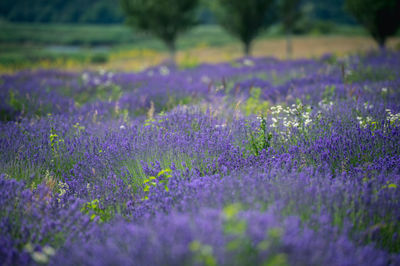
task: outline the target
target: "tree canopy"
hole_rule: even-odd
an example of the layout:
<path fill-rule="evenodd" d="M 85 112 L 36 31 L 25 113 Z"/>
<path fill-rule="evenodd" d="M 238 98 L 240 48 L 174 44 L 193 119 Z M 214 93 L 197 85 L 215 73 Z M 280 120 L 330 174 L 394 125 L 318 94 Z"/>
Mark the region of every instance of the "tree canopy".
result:
<path fill-rule="evenodd" d="M 244 47 L 244 52 L 246 55 L 250 55 L 252 41 L 256 38 L 266 21 L 265 18 L 268 10 L 274 0 L 245 0 L 247 1 L 239 0 L 216 0 L 211 3 L 213 3 L 212 7 L 220 24 L 230 33 L 241 41 Z"/>
<path fill-rule="evenodd" d="M 398 29 L 400 25 L 400 0 L 346 0 L 346 8 L 350 13 L 354 15 L 358 22 L 363 25 L 375 40 L 381 48 L 383 48 L 388 37 L 395 34 Z"/>
<path fill-rule="evenodd" d="M 286 45 L 287 55 L 290 59 L 292 52 L 291 35 L 296 22 L 301 18 L 301 14 L 300 7 L 301 0 L 279 0 L 278 5 L 280 16 L 279 15 L 284 30 L 287 36 Z"/>
<path fill-rule="evenodd" d="M 161 1 L 157 0 L 121 0 L 121 4 L 122 8 L 126 14 L 128 24 L 134 27 L 147 32 L 162 40 L 166 45 L 168 47 L 171 54 L 171 59 L 173 60 L 175 49 L 175 43 L 178 35 L 192 26 L 196 23 L 195 12 L 198 2 L 197 0 L 165 0 Z"/>

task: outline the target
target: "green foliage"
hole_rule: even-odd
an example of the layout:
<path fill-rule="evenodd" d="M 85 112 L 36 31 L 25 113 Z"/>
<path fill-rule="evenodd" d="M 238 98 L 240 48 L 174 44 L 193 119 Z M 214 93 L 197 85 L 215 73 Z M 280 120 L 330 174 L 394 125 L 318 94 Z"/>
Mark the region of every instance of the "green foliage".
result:
<path fill-rule="evenodd" d="M 250 93 L 250 97 L 247 99 L 242 108 L 246 116 L 248 116 L 252 114 L 260 114 L 268 110 L 268 108 L 270 104 L 268 101 L 265 101 L 260 99 L 261 93 L 261 88 L 252 88 Z"/>
<path fill-rule="evenodd" d="M 329 102 L 334 100 L 335 93 L 336 89 L 336 86 L 334 85 L 329 85 L 331 86 L 326 86 L 324 91 L 323 94 L 322 99 L 325 104 L 329 103 Z"/>
<path fill-rule="evenodd" d="M 86 103 L 94 100 L 113 101 L 117 102 L 122 95 L 122 88 L 115 84 L 100 83 L 99 85 L 95 86 L 87 87 L 87 89 L 78 94 L 70 92 L 72 91 L 64 90 L 61 92 L 68 97 L 73 97 L 77 106 L 80 106 Z M 129 111 L 126 109 L 121 110 L 116 103 L 116 107 L 109 112 L 116 117 L 120 115 L 125 115 L 124 113 Z M 81 82 L 84 83 L 86 79 L 82 78 Z"/>
<path fill-rule="evenodd" d="M 198 59 L 194 57 L 191 57 L 187 54 L 185 54 L 185 56 L 181 62 L 179 63 L 179 67 L 182 69 L 188 69 L 195 68 L 200 65 L 200 63 Z"/>
<path fill-rule="evenodd" d="M 234 203 L 226 206 L 223 210 L 223 227 L 226 237 L 231 240 L 226 245 L 226 250 L 234 255 L 234 265 L 256 265 L 260 255 L 261 255 L 267 251 L 269 256 L 263 261 L 262 265 L 270 266 L 274 265 L 284 266 L 288 265 L 287 255 L 280 250 L 281 240 L 284 231 L 278 227 L 274 227 L 267 230 L 265 237 L 265 239 L 256 244 L 250 238 L 247 234 L 247 222 L 239 217 L 239 213 L 245 209 L 240 203 Z"/>
<path fill-rule="evenodd" d="M 327 33 L 331 33 L 334 28 L 334 23 L 328 20 L 320 19 L 316 19 L 312 17 L 313 7 L 307 4 L 302 6 L 300 10 L 300 14 L 295 23 L 293 24 L 292 31 L 295 34 L 314 34 L 312 35 Z"/>
<path fill-rule="evenodd" d="M 96 0 L 92 2 L 90 7 L 83 13 L 79 19 L 79 22 L 92 23 L 100 23 L 104 24 L 120 22 L 123 20 L 123 16 L 122 12 L 119 7 L 113 0 Z"/>
<path fill-rule="evenodd" d="M 369 66 L 365 67 L 361 67 L 352 71 L 349 71 L 345 74 L 344 79 L 346 83 L 354 83 L 359 82 L 370 81 L 377 82 L 387 80 L 394 80 L 396 76 L 395 72 L 393 70 L 385 68 L 374 68 L 374 69 Z"/>
<path fill-rule="evenodd" d="M 107 62 L 108 62 L 108 55 L 103 53 L 96 53 L 98 54 L 94 54 L 91 58 L 91 62 L 97 64 L 103 64 Z"/>
<path fill-rule="evenodd" d="M 250 148 L 253 154 L 257 156 L 259 155 L 262 150 L 266 150 L 271 146 L 272 134 L 273 133 L 267 133 L 267 126 L 266 119 L 262 116 L 260 117 L 259 118 L 260 122 L 260 126 L 258 130 L 255 132 L 249 132 L 250 142 Z"/>
<path fill-rule="evenodd" d="M 64 142 L 63 138 L 61 138 L 53 128 L 52 128 L 50 132 L 49 139 L 49 140 L 53 153 L 58 153 L 60 148 L 60 144 Z"/>
<path fill-rule="evenodd" d="M 270 0 L 249 0 L 245 1 L 241 0 L 217 0 L 212 2 L 212 7 L 220 24 L 230 33 L 241 41 L 244 46 L 244 52 L 246 55 L 250 55 L 252 42 L 257 36 L 265 23 L 265 17 L 268 10 L 274 1 Z"/>
<path fill-rule="evenodd" d="M 123 25 L 104 25 L 66 24 L 36 24 L 14 23 L 0 22 L 0 43 L 4 45 L 10 43 L 10 47 L 0 47 L 3 49 L 8 48 L 8 53 L 13 53 L 18 52 L 18 47 L 14 46 L 17 42 L 29 47 L 32 57 L 35 53 L 39 56 L 43 56 L 43 51 L 38 49 L 38 47 L 32 47 L 32 44 L 40 44 L 69 45 L 83 45 L 87 46 L 119 44 L 124 43 L 130 43 L 138 39 L 138 34 L 131 34 L 131 30 L 127 27 Z M 88 50 L 82 49 L 82 56 L 91 52 L 88 48 Z M 27 45 L 28 41 L 31 45 Z"/>
<path fill-rule="evenodd" d="M 252 243 L 250 239 L 246 234 L 247 226 L 247 222 L 238 216 L 239 212 L 243 210 L 243 206 L 239 203 L 235 203 L 226 206 L 223 210 L 223 216 L 224 220 L 223 225 L 223 229 L 225 234 L 230 240 L 226 245 L 226 251 L 231 252 L 234 258 L 235 265 L 255 265 L 257 253 L 257 249 Z"/>
<path fill-rule="evenodd" d="M 163 1 L 153 0 L 121 0 L 121 5 L 128 18 L 127 17 L 127 22 L 134 27 L 148 32 L 163 41 L 169 49 L 172 56 L 175 52 L 175 42 L 179 34 L 180 34 L 195 24 L 195 19 L 194 12 L 198 2 L 197 0 L 167 0 Z"/>
<path fill-rule="evenodd" d="M 117 4 L 116 6 L 113 0 L 80 0 L 58 1 L 29 1 L 29 7 L 27 7 L 27 2 L 24 0 L 2 0 L 0 4 L 0 16 L 10 21 L 16 21 L 49 23 L 69 23 L 74 22 L 103 23 L 113 23 L 122 21 L 122 14 Z"/>
<path fill-rule="evenodd" d="M 17 94 L 18 96 L 18 92 L 11 90 L 9 92 L 9 100 L 8 102 L 11 107 L 15 110 L 18 111 L 22 111 L 24 109 L 24 105 L 22 101 L 18 99 Z"/>
<path fill-rule="evenodd" d="M 292 32 L 293 28 L 294 27 L 296 22 L 300 19 L 301 15 L 300 6 L 300 0 L 279 0 L 278 3 L 280 14 L 281 22 L 285 31 L 289 33 Z"/>
<path fill-rule="evenodd" d="M 6 101 L 7 105 L 12 108 L 8 108 L 0 109 L 0 121 L 7 121 L 14 120 L 16 115 L 17 115 L 25 109 L 25 103 L 20 98 L 17 91 L 10 90 L 8 94 L 8 98 Z M 1 86 L 1 82 L 0 80 L 0 84 Z"/>
<path fill-rule="evenodd" d="M 120 167 L 128 172 L 129 177 L 129 180 L 124 180 L 129 182 L 133 190 L 135 192 L 142 187 L 143 181 L 146 177 L 146 176 L 141 165 L 141 163 L 139 159 L 129 159 L 131 160 L 126 160 L 121 163 Z"/>
<path fill-rule="evenodd" d="M 187 169 L 193 169 L 194 160 L 198 160 L 198 165 L 195 166 L 201 171 L 206 171 L 207 164 L 201 160 L 205 158 L 199 158 L 196 156 L 190 155 L 183 153 L 177 153 L 172 150 L 168 151 L 163 151 L 161 154 L 156 148 L 152 147 L 148 149 L 148 152 L 140 155 L 133 159 L 132 158 L 125 160 L 121 162 L 120 167 L 127 170 L 129 180 L 125 180 L 132 185 L 133 190 L 136 191 L 142 187 L 144 180 L 149 179 L 143 171 L 142 162 L 153 162 L 158 161 L 163 169 L 169 169 L 170 165 L 175 165 L 176 168 L 181 171 L 185 171 Z M 150 123 L 148 126 L 152 126 Z"/>
<path fill-rule="evenodd" d="M 92 222 L 95 218 L 99 217 L 99 222 L 101 223 L 105 222 L 109 220 L 113 217 L 113 214 L 111 206 L 107 208 L 101 208 L 100 205 L 100 201 L 97 199 L 92 200 L 92 201 L 85 203 L 81 209 L 81 212 L 90 215 L 90 219 Z"/>
<path fill-rule="evenodd" d="M 287 266 L 289 265 L 287 255 L 284 253 L 278 252 L 280 251 L 276 249 L 279 247 L 281 240 L 280 240 L 283 234 L 283 230 L 278 227 L 274 227 L 269 229 L 267 233 L 267 237 L 257 245 L 257 248 L 260 252 L 269 250 L 271 253 L 271 251 L 275 251 L 274 253 L 265 260 L 263 261 L 262 265 L 267 266 Z"/>
<path fill-rule="evenodd" d="M 163 105 L 159 104 L 156 104 L 157 107 L 163 111 L 166 111 L 171 110 L 177 106 L 180 105 L 188 105 L 197 103 L 199 100 L 199 99 L 193 96 L 179 97 L 177 97 L 173 95 L 169 95 L 168 97 L 168 101 L 167 103 Z"/>
<path fill-rule="evenodd" d="M 13 178 L 17 180 L 23 180 L 26 184 L 27 187 L 32 187 L 30 186 L 36 187 L 36 185 L 42 182 L 43 178 L 46 174 L 46 168 L 42 165 L 36 165 L 28 160 L 21 160 L 15 159 L 15 161 L 10 162 L 3 166 L 2 165 L 2 170 L 8 177 Z"/>
<path fill-rule="evenodd" d="M 213 255 L 213 251 L 212 246 L 208 245 L 205 245 L 198 241 L 194 241 L 190 243 L 190 249 L 194 256 L 194 258 L 195 262 L 206 266 L 216 266 L 217 264 L 216 260 Z"/>
<path fill-rule="evenodd" d="M 306 8 L 310 9 L 308 16 L 310 20 L 321 21 L 321 20 L 325 21 L 329 21 L 335 24 L 354 24 L 354 22 L 349 14 L 347 14 L 343 7 L 346 0 L 323 0 L 325 1 L 317 0 L 309 0 L 302 6 L 309 6 Z"/>
<path fill-rule="evenodd" d="M 85 131 L 85 127 L 79 124 L 80 123 L 75 123 L 68 132 L 63 132 L 53 127 L 50 130 L 48 138 L 48 143 L 50 147 L 51 151 L 51 158 L 46 167 L 52 169 L 52 173 L 57 180 L 62 180 L 62 173 L 69 172 L 73 168 L 77 161 L 83 158 L 82 152 L 76 151 L 70 156 L 63 156 L 67 148 L 64 142 L 75 135 L 80 135 Z M 51 115 L 47 115 L 49 119 L 53 119 Z"/>
<path fill-rule="evenodd" d="M 313 35 L 329 34 L 334 32 L 336 29 L 337 25 L 330 21 L 318 20 L 314 20 L 316 21 L 312 21 L 312 25 L 305 32 L 309 33 Z"/>
<path fill-rule="evenodd" d="M 168 179 L 172 177 L 171 173 L 172 171 L 171 169 L 167 168 L 162 170 L 157 174 L 157 177 L 153 176 L 147 177 L 149 178 L 144 179 L 143 184 L 144 184 L 143 191 L 145 192 L 145 196 L 141 199 L 144 200 L 148 200 L 148 196 L 152 187 L 163 186 L 166 192 L 169 192 L 168 181 Z"/>
<path fill-rule="evenodd" d="M 78 136 L 85 130 L 85 126 L 80 125 L 80 124 L 78 121 L 77 123 L 72 126 L 78 131 L 76 132 Z"/>
<path fill-rule="evenodd" d="M 225 220 L 224 227 L 224 231 L 226 234 L 233 235 L 239 235 L 237 236 L 243 235 L 246 231 L 247 225 L 245 221 L 244 220 L 236 219 L 239 217 L 237 217 L 239 213 L 243 208 L 243 206 L 239 203 L 234 203 L 236 204 L 231 204 L 224 207 L 223 212 L 223 216 Z"/>
<path fill-rule="evenodd" d="M 287 255 L 284 253 L 279 253 L 274 255 L 263 263 L 263 265 L 268 266 L 287 266 L 289 265 Z"/>
<path fill-rule="evenodd" d="M 400 1 L 396 0 L 346 0 L 346 8 L 358 21 L 361 24 L 366 28 L 374 39 L 379 45 L 382 49 L 384 47 L 387 37 L 394 35 L 400 26 Z"/>

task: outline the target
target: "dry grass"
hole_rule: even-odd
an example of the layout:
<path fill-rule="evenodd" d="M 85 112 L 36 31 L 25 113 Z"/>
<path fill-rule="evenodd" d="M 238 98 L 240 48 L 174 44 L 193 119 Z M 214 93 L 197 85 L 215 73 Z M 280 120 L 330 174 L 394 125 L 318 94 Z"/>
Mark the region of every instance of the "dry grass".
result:
<path fill-rule="evenodd" d="M 363 51 L 367 51 L 378 48 L 372 39 L 367 37 L 354 37 L 332 36 L 328 36 L 326 37 L 297 37 L 293 39 L 293 58 L 303 58 L 318 57 L 328 53 L 332 53 L 338 55 L 342 55 L 355 52 Z M 263 41 L 256 43 L 254 51 L 254 56 L 274 56 L 282 59 L 286 57 L 286 43 L 284 39 L 275 39 L 277 40 Z M 390 39 L 387 46 L 393 48 L 400 46 L 400 38 Z"/>
<path fill-rule="evenodd" d="M 108 63 L 104 64 L 91 64 L 88 62 L 79 62 L 71 60 L 51 62 L 47 60 L 43 60 L 30 67 L 35 68 L 55 68 L 75 71 L 79 71 L 85 69 L 100 70 L 98 69 L 117 71 L 138 71 L 161 63 L 167 59 L 168 54 L 149 49 L 133 49 L 129 50 L 121 50 L 110 53 Z M 305 36 L 292 38 L 293 46 L 293 54 L 292 58 L 306 58 L 319 57 L 325 54 L 329 53 L 340 56 L 351 53 L 367 51 L 378 48 L 372 39 L 368 37 L 356 36 L 321 36 L 317 37 Z M 212 47 L 200 42 L 194 47 L 190 49 L 179 51 L 177 55 L 178 64 L 182 67 L 193 67 L 203 63 L 215 63 L 231 61 L 243 56 L 241 44 L 237 43 L 216 47 Z M 266 39 L 256 40 L 253 48 L 253 56 L 260 57 L 274 57 L 282 59 L 286 59 L 286 40 L 283 38 L 272 38 Z M 396 49 L 400 49 L 400 38 L 393 38 L 388 41 L 388 47 Z M 0 73 L 10 73 L 18 70 L 8 66 L 0 66 Z"/>
<path fill-rule="evenodd" d="M 293 58 L 307 58 L 318 57 L 328 53 L 334 54 L 339 56 L 351 53 L 367 51 L 378 48 L 372 39 L 367 37 L 330 36 L 312 37 L 307 36 L 305 37 L 296 37 L 292 39 L 293 45 Z M 217 47 L 197 47 L 187 50 L 178 52 L 177 57 L 179 64 L 183 66 L 194 66 L 200 63 L 215 63 L 233 60 L 243 56 L 240 44 L 234 44 L 230 45 Z M 145 51 L 132 57 L 121 55 L 102 67 L 106 69 L 133 71 L 142 69 L 160 63 L 167 58 L 167 54 L 154 52 L 150 53 Z M 286 40 L 282 38 L 266 39 L 256 41 L 253 48 L 253 56 L 260 57 L 268 57 L 270 56 L 282 59 L 286 59 Z M 391 38 L 388 43 L 388 47 L 398 49 L 400 48 L 400 38 Z M 126 51 L 127 55 L 132 52 Z"/>

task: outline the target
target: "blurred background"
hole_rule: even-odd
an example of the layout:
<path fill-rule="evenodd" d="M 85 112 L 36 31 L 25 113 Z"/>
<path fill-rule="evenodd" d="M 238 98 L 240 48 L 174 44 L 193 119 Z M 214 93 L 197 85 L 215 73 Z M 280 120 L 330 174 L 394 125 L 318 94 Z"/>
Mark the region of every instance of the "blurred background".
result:
<path fill-rule="evenodd" d="M 190 26 L 178 31 L 171 44 L 155 25 L 138 17 L 134 5 L 145 6 L 148 2 L 160 6 L 163 0 L 134 1 L 96 0 L 0 0 L 0 72 L 9 72 L 29 68 L 59 68 L 75 70 L 86 69 L 98 69 L 135 71 L 163 62 L 172 56 L 178 66 L 183 68 L 192 67 L 205 62 L 212 63 L 233 60 L 246 54 L 254 56 L 271 56 L 282 58 L 316 57 L 327 53 L 342 55 L 351 52 L 377 49 L 379 42 L 370 37 L 370 33 L 345 0 L 249 1 L 258 4 L 266 4 L 262 19 L 262 25 L 250 36 L 249 49 L 244 48 L 249 28 L 240 34 L 237 29 L 231 27 L 237 20 L 229 21 L 233 16 L 235 6 L 226 8 L 231 16 L 227 19 L 220 15 L 216 3 L 223 7 L 230 1 L 210 0 L 191 1 L 185 0 L 167 1 L 170 6 L 183 6 L 189 10 Z M 400 44 L 398 28 L 394 34 L 390 34 L 385 46 L 399 50 Z M 146 15 L 151 23 L 163 16 L 158 9 L 154 15 L 149 3 Z M 182 19 L 181 25 L 189 20 Z M 169 12 L 181 12 L 177 9 Z"/>

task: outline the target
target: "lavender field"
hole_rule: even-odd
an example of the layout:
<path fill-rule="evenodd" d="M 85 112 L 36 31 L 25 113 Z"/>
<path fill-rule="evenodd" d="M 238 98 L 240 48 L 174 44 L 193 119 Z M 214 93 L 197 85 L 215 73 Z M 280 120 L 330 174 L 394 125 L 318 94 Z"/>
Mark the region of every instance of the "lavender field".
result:
<path fill-rule="evenodd" d="M 163 66 L 153 67 L 138 73 L 116 73 L 107 71 L 74 73 L 57 70 L 24 71 L 0 76 L 0 243 L 0 265 L 316 265 L 400 265 L 400 52 L 386 51 L 339 57 L 327 55 L 319 59 L 302 59 L 283 61 L 271 58 L 246 58 L 231 62 L 185 69 Z"/>

